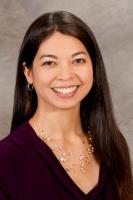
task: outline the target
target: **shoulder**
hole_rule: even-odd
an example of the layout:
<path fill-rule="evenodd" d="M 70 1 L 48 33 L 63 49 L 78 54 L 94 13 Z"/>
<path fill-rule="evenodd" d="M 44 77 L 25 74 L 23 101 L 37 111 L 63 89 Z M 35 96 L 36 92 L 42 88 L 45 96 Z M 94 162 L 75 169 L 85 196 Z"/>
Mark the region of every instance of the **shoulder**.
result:
<path fill-rule="evenodd" d="M 10 199 L 15 198 L 15 176 L 15 160 L 18 160 L 20 156 L 21 158 L 22 153 L 19 152 L 25 152 L 21 150 L 24 149 L 24 138 L 23 140 L 24 125 L 21 125 L 7 136 L 3 139 L 0 142 L 0 193 L 1 191 L 3 191 L 5 195 L 10 196 Z M 0 198 L 1 196 L 1 192 L 0 194 Z"/>
<path fill-rule="evenodd" d="M 15 153 L 14 150 L 17 150 L 19 147 L 24 149 L 24 145 L 26 145 L 24 141 L 24 135 L 25 135 L 27 130 L 26 127 L 26 123 L 23 124 L 19 126 L 13 131 L 10 133 L 4 138 L 0 141 L 0 160 L 3 157 L 8 156 L 13 153 Z"/>
<path fill-rule="evenodd" d="M 25 138 L 25 134 L 26 136 L 28 129 L 27 131 L 26 125 L 25 123 L 19 126 L 13 131 L 9 134 L 3 139 L 0 142 L 0 171 L 2 171 L 2 167 L 5 168 L 9 169 L 10 166 L 11 168 L 14 163 L 14 161 L 18 161 L 25 156 L 25 152 L 26 152 L 28 148 L 28 144 Z"/>
<path fill-rule="evenodd" d="M 4 191 L 4 188 L 7 188 L 6 189 L 14 187 L 15 183 L 15 179 L 14 179 L 16 171 L 16 169 L 19 165 L 20 164 L 21 166 L 22 160 L 23 162 L 25 156 L 25 152 L 27 151 L 28 144 L 26 143 L 25 136 L 27 132 L 27 129 L 25 123 L 19 126 L 13 131 L 0 141 L 0 188 L 2 187 Z"/>

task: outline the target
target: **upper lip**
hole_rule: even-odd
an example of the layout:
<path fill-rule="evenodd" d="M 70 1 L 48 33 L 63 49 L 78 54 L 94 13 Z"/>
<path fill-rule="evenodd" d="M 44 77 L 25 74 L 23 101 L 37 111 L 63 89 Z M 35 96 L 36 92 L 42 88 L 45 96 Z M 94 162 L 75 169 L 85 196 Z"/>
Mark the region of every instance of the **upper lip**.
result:
<path fill-rule="evenodd" d="M 78 87 L 80 85 L 67 85 L 69 86 L 65 85 L 66 86 L 56 86 L 51 88 L 65 88 L 76 87 L 74 86 Z"/>

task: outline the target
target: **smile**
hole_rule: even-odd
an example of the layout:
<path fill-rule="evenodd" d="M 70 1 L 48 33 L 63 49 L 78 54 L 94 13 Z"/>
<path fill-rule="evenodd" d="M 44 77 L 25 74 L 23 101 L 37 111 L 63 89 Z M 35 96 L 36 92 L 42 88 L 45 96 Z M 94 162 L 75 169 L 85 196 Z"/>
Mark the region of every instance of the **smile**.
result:
<path fill-rule="evenodd" d="M 74 94 L 79 86 L 71 86 L 69 87 L 58 87 L 52 88 L 54 92 L 55 91 L 57 94 L 61 95 L 68 96 L 74 95 Z"/>

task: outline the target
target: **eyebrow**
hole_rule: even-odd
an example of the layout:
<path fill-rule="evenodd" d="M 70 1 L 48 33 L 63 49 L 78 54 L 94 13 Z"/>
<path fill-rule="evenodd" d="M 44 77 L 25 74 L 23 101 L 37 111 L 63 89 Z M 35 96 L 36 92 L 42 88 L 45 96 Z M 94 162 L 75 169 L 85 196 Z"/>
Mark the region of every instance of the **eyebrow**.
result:
<path fill-rule="evenodd" d="M 44 54 L 40 56 L 40 60 L 41 59 L 45 57 L 48 57 L 56 59 L 58 59 L 58 57 L 54 55 L 48 54 Z M 81 54 L 87 55 L 88 54 L 82 51 L 79 52 L 75 52 L 77 53 L 72 54 L 72 57 L 74 57 Z"/>

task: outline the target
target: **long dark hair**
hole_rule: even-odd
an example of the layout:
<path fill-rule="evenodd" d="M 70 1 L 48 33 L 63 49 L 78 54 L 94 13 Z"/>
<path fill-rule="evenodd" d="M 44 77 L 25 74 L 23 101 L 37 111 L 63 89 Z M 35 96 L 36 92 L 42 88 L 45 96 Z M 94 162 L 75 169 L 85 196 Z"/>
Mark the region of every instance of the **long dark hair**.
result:
<path fill-rule="evenodd" d="M 127 144 L 125 140 L 118 127 L 114 118 L 112 102 L 111 98 L 107 79 L 103 60 L 97 43 L 94 35 L 90 29 L 83 21 L 73 14 L 68 12 L 62 11 L 47 13 L 41 16 L 32 23 L 25 35 L 24 39 L 22 43 L 18 60 L 17 71 L 16 84 L 14 102 L 14 107 L 11 128 L 11 132 L 18 126 L 31 118 L 35 112 L 37 107 L 37 96 L 34 89 L 31 93 L 27 89 L 27 82 L 23 72 L 22 65 L 24 61 L 28 67 L 32 67 L 32 63 L 40 45 L 43 41 L 49 37 L 56 31 L 60 32 L 67 35 L 73 36 L 79 39 L 85 46 L 88 51 L 92 61 L 93 67 L 94 78 L 95 82 L 91 90 L 86 97 L 82 100 L 80 112 L 82 125 L 83 129 L 87 130 L 89 126 L 93 135 L 94 140 L 94 144 L 97 157 L 100 161 L 103 161 L 110 172 L 114 181 L 114 185 L 121 200 L 127 200 L 131 197 L 132 199 L 133 189 L 133 184 L 131 168 L 131 164 Z"/>

